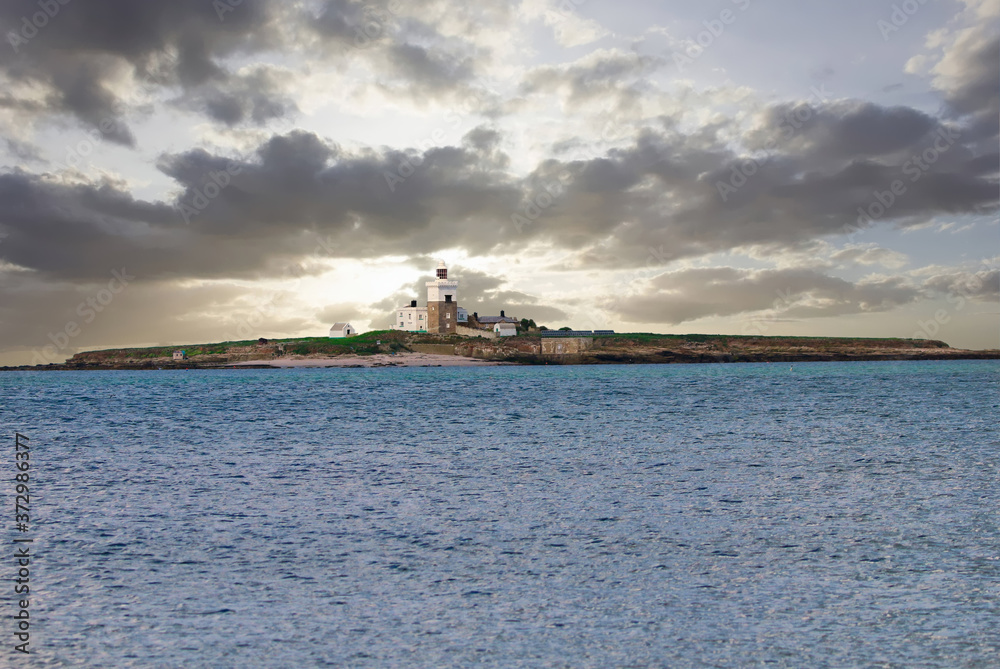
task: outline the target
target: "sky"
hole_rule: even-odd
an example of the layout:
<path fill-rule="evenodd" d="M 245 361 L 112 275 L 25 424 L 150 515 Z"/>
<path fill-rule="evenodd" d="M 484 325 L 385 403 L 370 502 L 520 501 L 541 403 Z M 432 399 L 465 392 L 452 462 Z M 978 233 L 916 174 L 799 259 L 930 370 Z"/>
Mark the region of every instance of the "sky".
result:
<path fill-rule="evenodd" d="M 929 338 L 965 348 L 1000 348 L 1000 0 L 846 0 L 818 3 L 783 0 L 517 0 L 468 3 L 439 0 L 170 0 L 4 0 L 0 13 L 0 364 L 59 363 L 79 350 L 324 335 L 334 321 L 350 321 L 362 331 L 388 327 L 394 308 L 420 299 L 440 259 L 459 282 L 459 304 L 481 314 L 505 313 L 553 327 L 644 332 Z"/>

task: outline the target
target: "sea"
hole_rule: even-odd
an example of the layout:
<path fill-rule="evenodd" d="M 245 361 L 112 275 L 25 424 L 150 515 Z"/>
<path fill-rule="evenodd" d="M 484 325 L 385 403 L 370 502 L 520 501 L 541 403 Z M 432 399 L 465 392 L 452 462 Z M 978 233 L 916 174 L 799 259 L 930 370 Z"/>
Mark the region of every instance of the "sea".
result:
<path fill-rule="evenodd" d="M 531 366 L 203 371 L 12 372 L 0 374 L 0 518 L 7 547 L 0 554 L 0 666 L 125 668 L 130 667 L 1000 667 L 1000 361 L 674 365 Z M 18 531 L 15 521 L 15 432 L 29 438 L 30 520 Z M 18 548 L 30 550 L 30 596 L 14 594 Z M 28 598 L 30 654 L 16 652 L 20 600 Z"/>

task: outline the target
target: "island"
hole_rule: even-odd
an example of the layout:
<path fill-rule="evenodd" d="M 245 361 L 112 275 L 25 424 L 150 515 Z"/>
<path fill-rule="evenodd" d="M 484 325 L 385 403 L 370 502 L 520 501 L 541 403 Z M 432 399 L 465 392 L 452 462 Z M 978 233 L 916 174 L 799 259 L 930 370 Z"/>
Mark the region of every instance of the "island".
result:
<path fill-rule="evenodd" d="M 952 348 L 942 341 L 916 339 L 766 336 L 748 336 L 717 334 L 593 333 L 570 331 L 531 331 L 496 339 L 458 335 L 418 333 L 396 330 L 381 330 L 343 338 L 315 337 L 270 340 L 264 339 L 178 346 L 114 349 L 80 352 L 63 363 L 0 368 L 5 371 L 26 370 L 103 370 L 248 369 L 291 367 L 379 367 L 518 364 L 522 365 L 567 364 L 758 363 L 830 361 L 872 361 L 1000 359 L 1000 350 L 966 350 Z"/>

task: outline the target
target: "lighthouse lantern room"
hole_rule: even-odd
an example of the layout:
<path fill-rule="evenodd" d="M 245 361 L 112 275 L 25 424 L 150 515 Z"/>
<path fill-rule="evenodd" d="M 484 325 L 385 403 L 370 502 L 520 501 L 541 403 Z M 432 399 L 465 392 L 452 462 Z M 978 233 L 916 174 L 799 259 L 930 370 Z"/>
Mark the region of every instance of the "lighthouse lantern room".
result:
<path fill-rule="evenodd" d="M 428 316 L 427 333 L 455 334 L 458 321 L 457 288 L 458 284 L 457 280 L 449 280 L 447 267 L 441 260 L 436 271 L 436 279 L 425 284 L 427 288 L 427 304 Z"/>

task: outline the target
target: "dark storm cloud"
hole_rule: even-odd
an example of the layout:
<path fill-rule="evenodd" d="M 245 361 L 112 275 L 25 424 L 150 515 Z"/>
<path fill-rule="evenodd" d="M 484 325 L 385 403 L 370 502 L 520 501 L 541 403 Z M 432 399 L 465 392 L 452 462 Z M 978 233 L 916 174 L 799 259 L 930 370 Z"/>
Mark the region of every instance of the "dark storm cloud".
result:
<path fill-rule="evenodd" d="M 435 146 L 422 151 L 381 148 L 346 152 L 334 143 L 302 130 L 271 137 L 249 155 L 232 157 L 196 150 L 162 156 L 157 166 L 175 181 L 177 195 L 162 202 L 137 201 L 124 184 L 110 181 L 67 184 L 52 176 L 18 171 L 0 176 L 0 231 L 10 235 L 0 250 L 0 258 L 55 279 L 87 279 L 127 263 L 149 277 L 266 276 L 310 256 L 367 257 L 429 254 L 443 248 L 461 248 L 473 255 L 519 251 L 534 244 L 577 252 L 581 267 L 636 267 L 652 256 L 660 263 L 718 252 L 763 248 L 778 253 L 873 224 L 920 225 L 938 213 L 981 213 L 997 206 L 996 146 L 985 148 L 977 114 L 995 103 L 997 84 L 987 57 L 995 41 L 958 50 L 948 97 L 956 114 L 945 120 L 912 109 L 849 101 L 778 104 L 765 112 L 743 142 L 752 155 L 733 148 L 741 127 L 733 120 L 683 132 L 668 118 L 600 156 L 543 159 L 526 178 L 512 176 L 498 131 L 483 127 L 470 132 L 459 146 Z M 116 81 L 140 75 L 183 91 L 180 101 L 223 123 L 263 122 L 295 110 L 281 71 L 263 66 L 229 72 L 224 59 L 323 38 L 388 68 L 378 76 L 391 83 L 398 76 L 430 92 L 470 85 L 473 48 L 408 15 L 385 17 L 385 37 L 361 48 L 352 43 L 370 19 L 359 2 L 329 1 L 316 16 L 302 17 L 296 5 L 246 0 L 221 20 L 209 2 L 138 3 L 97 0 L 86 5 L 67 4 L 49 26 L 18 52 L 0 55 L 0 68 L 11 80 L 46 83 L 62 108 L 91 123 L 116 100 Z M 582 99 L 647 75 L 657 62 L 635 54 L 601 51 L 572 65 L 539 67 L 528 76 L 527 92 L 557 86 Z M 35 4 L 13 1 L 0 10 L 9 24 Z M 0 93 L 0 105 L 36 104 Z M 131 138 L 127 126 L 119 125 L 122 143 Z"/>
<path fill-rule="evenodd" d="M 118 183 L 67 185 L 22 171 L 0 177 L 0 227 L 11 235 L 0 254 L 7 261 L 58 277 L 98 276 L 124 261 L 143 268 L 151 276 L 236 276 L 269 274 L 275 265 L 312 255 L 344 257 L 427 254 L 442 248 L 463 248 L 473 255 L 517 251 L 534 242 L 585 253 L 590 266 L 635 267 L 653 254 L 660 262 L 751 247 L 767 247 L 777 252 L 857 229 L 858 216 L 898 181 L 906 190 L 868 224 L 917 225 L 939 212 L 978 213 L 997 205 L 998 186 L 990 155 L 976 155 L 963 128 L 949 129 L 915 112 L 839 103 L 817 109 L 817 124 L 803 128 L 800 142 L 776 148 L 771 157 L 751 164 L 713 134 L 683 134 L 671 128 L 644 131 L 631 145 L 597 157 L 572 161 L 544 160 L 525 180 L 511 176 L 498 132 L 483 127 L 468 133 L 461 146 L 437 146 L 422 152 L 382 149 L 348 153 L 313 134 L 297 131 L 267 139 L 252 155 L 236 159 L 197 150 L 162 157 L 158 166 L 178 184 L 181 193 L 171 202 L 138 202 Z M 874 159 L 862 140 L 888 130 L 888 119 L 902 119 L 903 128 L 878 150 L 892 153 Z M 834 141 L 858 148 L 860 155 L 816 153 L 815 145 Z M 918 168 L 912 159 L 933 148 L 937 159 Z M 732 178 L 749 164 L 756 169 L 737 183 Z M 765 123 L 779 123 L 777 116 L 765 115 Z M 720 191 L 720 184 L 732 184 L 731 192 Z"/>
<path fill-rule="evenodd" d="M 178 104 L 198 111 L 216 121 L 232 126 L 249 121 L 257 125 L 264 125 L 270 120 L 282 118 L 298 111 L 297 104 L 287 91 L 288 73 L 274 68 L 259 66 L 248 74 L 229 77 L 220 82 L 212 82 L 192 88 L 185 97 L 178 100 Z"/>
<path fill-rule="evenodd" d="M 123 263 L 122 257 L 135 248 L 135 242 L 145 246 L 156 238 L 149 234 L 174 219 L 176 215 L 168 205 L 139 202 L 114 183 L 97 183 L 85 186 L 69 186 L 52 183 L 38 176 L 17 171 L 9 174 L 0 174 L 0 228 L 7 236 L 0 250 L 0 257 L 13 264 L 51 276 L 90 277 L 98 273 L 102 275 Z"/>
<path fill-rule="evenodd" d="M 316 16 L 304 5 L 273 0 L 137 2 L 133 0 L 91 0 L 63 5 L 41 28 L 26 30 L 31 39 L 22 38 L 23 21 L 39 11 L 37 0 L 12 0 L 0 4 L 0 33 L 15 41 L 14 48 L 0 49 L 0 78 L 46 93 L 41 106 L 35 96 L 9 92 L 0 103 L 27 114 L 71 115 L 88 128 L 99 129 L 108 141 L 131 146 L 136 142 L 127 120 L 131 111 L 126 101 L 134 90 L 180 92 L 171 102 L 224 124 L 262 123 L 297 112 L 297 106 L 289 91 L 299 72 L 277 70 L 262 62 L 252 63 L 249 72 L 232 69 L 232 59 L 267 59 L 271 53 L 300 54 L 309 62 L 344 67 L 355 58 L 369 62 L 376 71 L 377 81 L 401 89 L 405 94 L 424 98 L 470 91 L 477 57 L 486 57 L 464 41 L 437 36 L 434 27 L 408 18 L 390 37 L 390 13 L 371 14 L 372 6 L 359 1 L 330 0 Z M 375 40 L 366 36 L 365 30 L 377 32 Z"/>
<path fill-rule="evenodd" d="M 255 155 L 236 161 L 200 150 L 160 158 L 159 167 L 183 189 L 173 202 L 146 202 L 137 200 L 118 182 L 69 185 L 22 171 L 0 175 L 0 231 L 9 235 L 0 249 L 1 259 L 56 279 L 85 279 L 103 275 L 111 268 L 124 264 L 140 269 L 144 277 L 254 276 L 275 273 L 277 268 L 307 256 L 368 257 L 404 252 L 419 254 L 454 245 L 485 253 L 498 242 L 496 221 L 507 217 L 520 199 L 520 191 L 502 169 L 507 157 L 497 151 L 491 130 L 472 131 L 463 146 L 434 148 L 420 155 L 388 150 L 348 155 L 311 133 L 297 132 L 273 137 L 258 148 Z M 387 175 L 408 174 L 390 188 Z M 414 172 L 399 169 L 409 164 Z"/>
<path fill-rule="evenodd" d="M 650 280 L 641 293 L 608 299 L 604 306 L 628 322 L 677 324 L 706 317 L 729 316 L 772 309 L 783 317 L 817 317 L 889 310 L 914 301 L 920 296 L 919 290 L 898 277 L 875 279 L 854 283 L 806 269 L 789 269 L 754 271 L 724 267 L 691 269 L 665 273 Z"/>
<path fill-rule="evenodd" d="M 516 227 L 526 236 L 581 250 L 601 243 L 607 265 L 635 265 L 653 252 L 663 261 L 762 245 L 772 246 L 775 251 L 799 247 L 823 236 L 844 235 L 885 221 L 901 227 L 922 224 L 938 213 L 981 213 L 997 206 L 998 189 L 995 148 L 983 152 L 975 127 L 944 123 L 912 109 L 878 107 L 869 103 L 838 102 L 809 106 L 809 120 L 796 127 L 787 123 L 787 111 L 800 105 L 782 105 L 763 114 L 749 142 L 770 139 L 768 154 L 736 154 L 728 143 L 709 134 L 685 134 L 670 128 L 644 131 L 632 145 L 587 160 L 542 162 L 528 182 L 546 184 L 554 202 L 532 220 L 528 204 L 521 225 L 511 225 L 509 239 L 517 240 Z"/>
<path fill-rule="evenodd" d="M 130 0 L 91 0 L 66 4 L 26 43 L 18 43 L 18 48 L 0 50 L 0 72 L 12 81 L 46 89 L 48 113 L 69 113 L 91 128 L 99 128 L 103 121 L 115 121 L 113 132 L 102 130 L 108 140 L 131 146 L 135 140 L 125 120 L 128 111 L 123 99 L 134 86 L 180 86 L 186 93 L 206 86 L 233 87 L 239 78 L 228 71 L 220 61 L 233 54 L 258 51 L 277 44 L 279 11 L 267 0 L 244 0 L 232 10 L 220 13 L 213 3 L 200 0 L 173 0 L 169 2 L 134 2 Z M 9 41 L 10 30 L 20 33 L 24 16 L 31 16 L 40 9 L 34 0 L 13 0 L 0 5 L 0 24 Z"/>
<path fill-rule="evenodd" d="M 751 148 L 761 148 L 770 140 L 780 147 L 793 148 L 803 154 L 821 156 L 826 160 L 837 157 L 855 160 L 888 155 L 911 148 L 914 144 L 939 127 L 939 122 L 931 116 L 907 107 L 884 108 L 870 102 L 846 101 L 814 107 L 799 129 L 793 123 L 799 104 L 781 104 L 770 107 L 765 115 L 760 133 L 750 135 Z"/>

